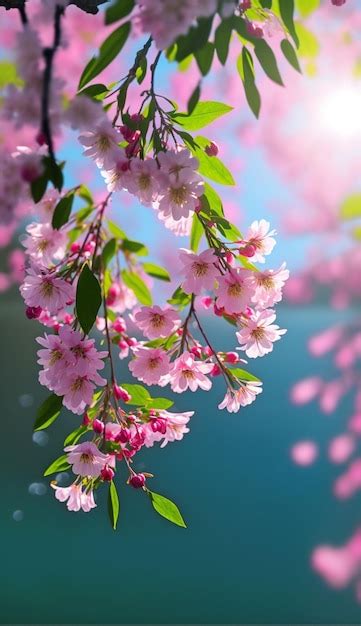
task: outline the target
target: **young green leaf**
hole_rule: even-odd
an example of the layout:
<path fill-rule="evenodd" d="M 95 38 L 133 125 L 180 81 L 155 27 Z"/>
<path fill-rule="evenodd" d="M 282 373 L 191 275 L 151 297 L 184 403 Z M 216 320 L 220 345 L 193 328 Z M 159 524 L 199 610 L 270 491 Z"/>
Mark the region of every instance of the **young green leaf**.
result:
<path fill-rule="evenodd" d="M 185 308 L 190 302 L 191 301 L 191 297 L 190 295 L 185 293 L 180 286 L 179 286 L 172 295 L 172 297 L 166 301 L 168 302 L 168 303 L 177 307 L 181 310 Z"/>
<path fill-rule="evenodd" d="M 198 84 L 195 88 L 190 97 L 187 104 L 187 109 L 188 115 L 191 115 L 199 101 L 201 92 L 200 83 L 198 83 Z"/>
<path fill-rule="evenodd" d="M 255 76 L 252 56 L 245 46 L 243 49 L 237 60 L 237 68 L 242 80 L 247 101 L 256 118 L 260 117 L 259 116 L 261 104 L 261 98 L 255 83 Z"/>
<path fill-rule="evenodd" d="M 153 507 L 156 512 L 163 517 L 169 521 L 181 527 L 186 528 L 186 525 L 180 512 L 176 504 L 167 498 L 161 495 L 154 492 L 148 490 L 148 494 L 150 498 Z"/>
<path fill-rule="evenodd" d="M 255 53 L 259 62 L 267 76 L 277 84 L 283 86 L 283 82 L 279 71 L 276 58 L 274 53 L 270 46 L 263 39 L 259 39 L 255 42 L 254 49 Z"/>
<path fill-rule="evenodd" d="M 320 4 L 320 0 L 296 0 L 296 6 L 300 14 L 303 18 L 307 17 L 318 8 Z"/>
<path fill-rule="evenodd" d="M 73 204 L 74 198 L 74 192 L 71 192 L 63 197 L 57 204 L 54 210 L 52 221 L 52 225 L 53 229 L 59 229 L 68 222 L 71 212 Z"/>
<path fill-rule="evenodd" d="M 70 468 L 70 464 L 68 462 L 67 456 L 66 454 L 59 457 L 49 465 L 47 469 L 44 472 L 44 477 L 48 476 L 54 473 L 62 472 L 67 470 Z"/>
<path fill-rule="evenodd" d="M 80 96 L 87 96 L 96 100 L 103 100 L 105 96 L 108 92 L 108 88 L 103 84 L 97 83 L 99 84 L 93 84 L 83 89 L 82 91 L 78 92 L 79 97 Z"/>
<path fill-rule="evenodd" d="M 299 44 L 298 37 L 296 31 L 293 18 L 294 14 L 294 0 L 278 0 L 280 14 L 284 24 L 288 30 L 297 48 Z"/>
<path fill-rule="evenodd" d="M 215 47 L 218 58 L 221 64 L 225 65 L 228 57 L 230 42 L 232 34 L 232 20 L 227 19 L 223 19 L 217 28 L 215 32 Z"/>
<path fill-rule="evenodd" d="M 192 224 L 190 239 L 190 247 L 193 252 L 197 252 L 201 239 L 204 234 L 204 230 L 201 222 L 196 213 L 195 213 L 193 217 Z"/>
<path fill-rule="evenodd" d="M 124 231 L 118 227 L 118 225 L 110 220 L 107 221 L 107 222 L 109 230 L 113 236 L 117 239 L 122 240 L 126 239 L 126 235 Z"/>
<path fill-rule="evenodd" d="M 90 269 L 87 263 L 85 263 L 81 271 L 78 281 L 76 295 L 76 312 L 79 323 L 85 334 L 88 334 L 94 324 L 102 301 L 100 284 L 97 279 Z"/>
<path fill-rule="evenodd" d="M 34 431 L 38 431 L 46 428 L 52 424 L 56 420 L 60 413 L 62 408 L 62 403 L 63 397 L 52 394 L 42 403 L 37 412 L 37 416 L 34 425 Z"/>
<path fill-rule="evenodd" d="M 205 127 L 220 117 L 231 111 L 234 108 L 223 103 L 212 101 L 197 102 L 199 103 L 195 107 L 191 115 L 184 113 L 176 113 L 172 115 L 173 121 L 182 126 L 186 130 L 193 131 Z"/>
<path fill-rule="evenodd" d="M 300 73 L 302 73 L 301 67 L 300 67 L 297 55 L 292 45 L 287 39 L 283 39 L 281 42 L 281 49 L 285 57 L 289 63 L 294 69 Z"/>
<path fill-rule="evenodd" d="M 68 435 L 64 441 L 64 447 L 65 447 L 76 444 L 83 434 L 87 432 L 88 428 L 84 424 L 73 431 Z"/>
<path fill-rule="evenodd" d="M 126 251 L 134 253 L 138 255 L 139 256 L 147 256 L 149 253 L 148 249 L 144 244 L 140 242 L 134 241 L 128 239 L 124 239 L 122 243 L 121 248 L 123 251 Z"/>
<path fill-rule="evenodd" d="M 110 34 L 100 47 L 98 56 L 92 58 L 84 69 L 80 79 L 78 89 L 81 89 L 108 66 L 120 52 L 126 42 L 130 32 L 130 22 L 126 22 Z"/>
<path fill-rule="evenodd" d="M 136 273 L 125 270 L 122 273 L 122 277 L 124 282 L 134 293 L 139 302 L 149 307 L 152 303 L 152 297 L 150 292 L 147 286 L 141 278 Z"/>
<path fill-rule="evenodd" d="M 111 524 L 113 529 L 116 530 L 119 513 L 119 499 L 116 487 L 112 480 L 109 485 L 108 500 L 108 511 Z"/>
<path fill-rule="evenodd" d="M 149 393 L 146 388 L 141 385 L 135 384 L 129 384 L 125 383 L 121 386 L 130 394 L 131 398 L 126 404 L 137 406 L 145 406 L 150 403 L 151 397 Z"/>
<path fill-rule="evenodd" d="M 207 42 L 211 32 L 213 16 L 206 18 L 199 18 L 196 25 L 191 28 L 186 35 L 180 36 L 176 41 L 176 49 L 175 60 L 179 62 L 203 47 Z"/>
<path fill-rule="evenodd" d="M 102 266 L 104 270 L 107 267 L 109 263 L 115 255 L 117 251 L 117 242 L 115 238 L 113 238 L 108 241 L 104 247 L 102 253 L 101 258 L 102 256 Z"/>
<path fill-rule="evenodd" d="M 235 185 L 234 179 L 231 173 L 219 158 L 215 156 L 208 156 L 205 151 L 205 147 L 210 144 L 209 140 L 200 136 L 198 136 L 193 139 L 197 147 L 188 146 L 189 148 L 199 161 L 199 165 L 198 170 L 201 175 L 219 184 L 228 185 Z"/>
<path fill-rule="evenodd" d="M 211 68 L 213 60 L 215 48 L 213 43 L 207 42 L 202 48 L 194 53 L 195 58 L 198 66 L 203 76 L 206 76 L 209 72 Z"/>
<path fill-rule="evenodd" d="M 261 380 L 249 372 L 245 370 L 239 368 L 235 368 L 231 370 L 230 370 L 234 376 L 240 380 L 245 381 L 259 381 Z"/>
<path fill-rule="evenodd" d="M 151 398 L 149 402 L 147 403 L 146 407 L 150 409 L 166 410 L 172 406 L 173 406 L 174 402 L 166 398 L 162 398 L 161 397 L 157 398 Z"/>
<path fill-rule="evenodd" d="M 151 276 L 160 280 L 170 282 L 171 278 L 170 275 L 166 269 L 162 267 L 155 264 L 146 262 L 147 263 L 143 263 L 143 268 L 146 273 Z"/>

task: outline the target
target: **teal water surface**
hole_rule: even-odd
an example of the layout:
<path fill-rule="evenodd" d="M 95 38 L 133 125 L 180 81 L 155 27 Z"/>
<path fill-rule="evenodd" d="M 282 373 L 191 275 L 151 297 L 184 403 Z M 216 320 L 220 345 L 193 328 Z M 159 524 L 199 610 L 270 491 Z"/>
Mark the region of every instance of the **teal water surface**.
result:
<path fill-rule="evenodd" d="M 2 471 L 0 614 L 2 623 L 358 623 L 361 609 L 354 600 L 352 590 L 332 592 L 312 572 L 308 564 L 312 547 L 321 542 L 342 543 L 353 531 L 359 519 L 360 499 L 340 505 L 331 496 L 332 479 L 338 470 L 325 463 L 325 454 L 313 468 L 301 469 L 289 462 L 289 445 L 301 438 L 316 438 L 324 447 L 330 435 L 341 432 L 348 415 L 347 399 L 334 417 L 323 417 L 315 404 L 305 408 L 295 408 L 288 403 L 289 384 L 322 368 L 326 376 L 333 369 L 326 358 L 316 363 L 306 353 L 307 337 L 338 318 L 326 309 L 280 309 L 279 320 L 289 331 L 270 357 L 252 362 L 252 371 L 265 380 L 265 391 L 253 405 L 235 416 L 215 410 L 224 390 L 218 379 L 211 393 L 176 397 L 177 409 L 196 409 L 190 432 L 182 442 L 140 453 L 137 467 L 154 473 L 153 489 L 177 501 L 189 526 L 186 530 L 173 526 L 155 514 L 144 495 L 125 486 L 125 476 L 118 477 L 121 505 L 119 528 L 113 533 L 107 518 L 105 502 L 90 514 L 68 513 L 63 505 L 55 501 L 50 489 L 42 497 L 29 494 L 28 484 L 42 481 L 41 472 L 59 453 L 65 433 L 75 427 L 78 417 L 68 415 L 51 428 L 49 444 L 42 448 L 31 441 L 34 410 L 45 394 L 36 387 L 35 345 L 33 339 L 39 327 L 33 322 L 24 325 L 22 305 L 11 302 L 2 306 L 0 317 L 2 331 L 1 370 Z M 233 348 L 232 329 L 218 343 Z M 15 510 L 23 511 L 22 522 L 12 519 Z M 213 329 L 215 344 L 218 340 L 218 328 Z"/>

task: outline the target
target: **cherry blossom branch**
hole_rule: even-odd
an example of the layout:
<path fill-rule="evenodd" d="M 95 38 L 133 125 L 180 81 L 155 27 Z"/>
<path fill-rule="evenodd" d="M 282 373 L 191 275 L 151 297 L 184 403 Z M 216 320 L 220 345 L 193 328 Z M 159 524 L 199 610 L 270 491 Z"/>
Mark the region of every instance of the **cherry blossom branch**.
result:
<path fill-rule="evenodd" d="M 23 26 L 26 26 L 28 23 L 28 19 L 26 11 L 25 4 L 18 6 L 18 9 L 21 21 Z"/>
<path fill-rule="evenodd" d="M 56 162 L 51 126 L 50 115 L 50 103 L 53 66 L 54 57 L 61 41 L 61 19 L 64 14 L 64 8 L 58 5 L 55 7 L 54 20 L 54 37 L 52 46 L 43 49 L 43 56 L 45 61 L 45 65 L 43 77 L 43 85 L 41 107 L 41 131 L 48 147 L 49 156 L 52 162 Z"/>

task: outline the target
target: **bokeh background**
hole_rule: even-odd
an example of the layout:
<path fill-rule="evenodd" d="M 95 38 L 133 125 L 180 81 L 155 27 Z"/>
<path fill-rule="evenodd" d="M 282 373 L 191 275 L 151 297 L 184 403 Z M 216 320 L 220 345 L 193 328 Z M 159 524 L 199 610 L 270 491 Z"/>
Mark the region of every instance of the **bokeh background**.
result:
<path fill-rule="evenodd" d="M 140 453 L 137 469 L 154 473 L 153 488 L 176 501 L 189 527 L 183 531 L 155 515 L 144 495 L 119 483 L 121 514 L 117 532 L 112 531 L 102 505 L 88 515 L 69 513 L 54 497 L 41 471 L 57 456 L 65 434 L 77 426 L 77 417 L 68 413 L 45 433 L 33 436 L 32 428 L 36 407 L 46 395 L 37 384 L 36 345 L 37 323 L 25 321 L 23 304 L 14 285 L 0 293 L 2 466 L 0 616 L 3 623 L 359 623 L 361 610 L 352 588 L 332 591 L 310 566 L 312 550 L 321 543 L 340 545 L 356 530 L 360 519 L 360 496 L 340 503 L 332 493 L 333 482 L 342 470 L 328 461 L 327 448 L 330 439 L 344 431 L 354 407 L 352 394 L 343 394 L 331 415 L 325 415 L 316 399 L 309 405 L 294 405 L 290 400 L 291 389 L 300 380 L 314 375 L 333 381 L 339 371 L 329 353 L 316 360 L 308 351 L 309 338 L 336 324 L 358 323 L 360 284 L 345 289 L 344 275 L 317 271 L 335 259 L 352 257 L 360 246 L 353 221 L 343 221 L 340 216 L 345 199 L 360 191 L 361 141 L 360 58 L 361 2 L 353 0 L 339 10 L 324 2 L 319 10 L 302 21 L 306 29 L 302 59 L 303 77 L 283 66 L 285 89 L 260 80 L 263 106 L 260 122 L 253 119 L 246 106 L 239 79 L 233 70 L 219 70 L 204 85 L 204 96 L 233 103 L 236 108 L 228 119 L 206 131 L 220 145 L 220 156 L 235 174 L 238 187 L 224 190 L 227 214 L 243 229 L 252 219 L 268 218 L 278 231 L 278 243 L 270 264 L 275 267 L 285 259 L 293 274 L 287 297 L 279 307 L 279 325 L 289 330 L 270 356 L 252 363 L 252 371 L 264 381 L 264 392 L 253 405 L 233 416 L 216 410 L 224 389 L 216 380 L 211 393 L 175 397 L 177 410 L 196 409 L 190 432 L 182 442 Z M 134 239 L 144 241 L 152 251 L 152 260 L 169 264 L 176 274 L 174 240 L 146 209 L 132 205 L 121 196 L 113 207 L 114 216 Z M 60 152 L 68 162 L 68 185 L 76 183 L 80 175 L 102 195 L 102 182 L 91 162 L 83 164 L 74 134 L 62 140 Z M 198 77 L 194 67 L 175 77 L 174 65 L 163 62 L 158 87 L 183 105 Z M 317 461 L 309 467 L 298 466 L 291 458 L 291 447 L 300 440 L 312 440 L 320 447 Z M 234 350 L 234 331 L 207 319 L 215 344 L 223 332 L 221 345 Z M 11 41 L 4 25 L 9 15 L 0 12 L 0 58 L 8 58 Z M 132 45 L 122 61 L 126 68 L 133 62 Z M 82 31 L 81 17 L 74 11 L 73 23 Z M 7 252 L 1 255 L 2 269 L 6 272 Z M 119 362 L 118 373 L 124 379 L 124 364 Z M 18 231 L 11 246 L 18 246 Z"/>

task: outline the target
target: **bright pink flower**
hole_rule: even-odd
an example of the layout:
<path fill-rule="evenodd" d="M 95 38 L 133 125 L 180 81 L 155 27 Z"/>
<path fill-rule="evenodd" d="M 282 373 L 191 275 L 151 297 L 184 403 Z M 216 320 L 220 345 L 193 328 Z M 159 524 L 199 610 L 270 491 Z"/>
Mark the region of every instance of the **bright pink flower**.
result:
<path fill-rule="evenodd" d="M 290 452 L 292 460 L 298 465 L 303 466 L 308 466 L 312 464 L 316 459 L 318 455 L 318 446 L 312 441 L 300 441 L 293 445 Z"/>
<path fill-rule="evenodd" d="M 39 265 L 46 266 L 51 266 L 53 260 L 61 260 L 64 256 L 66 248 L 66 234 L 61 230 L 56 230 L 52 228 L 51 224 L 43 223 L 34 223 L 29 225 L 26 229 L 30 236 L 25 237 L 22 243 L 31 259 Z"/>
<path fill-rule="evenodd" d="M 228 389 L 222 402 L 217 406 L 221 410 L 226 408 L 229 413 L 234 413 L 238 412 L 241 406 L 243 407 L 255 402 L 256 396 L 262 392 L 262 381 L 247 381 L 241 385 L 238 389 L 234 390 Z"/>
<path fill-rule="evenodd" d="M 273 324 L 276 318 L 275 311 L 267 309 L 263 311 L 256 311 L 244 324 L 240 331 L 236 333 L 237 338 L 241 346 L 241 350 L 244 350 L 247 356 L 251 358 L 261 357 L 273 350 L 273 343 L 279 340 L 286 331 Z"/>
<path fill-rule="evenodd" d="M 145 336 L 150 339 L 162 338 L 171 335 L 176 330 L 180 323 L 180 319 L 179 316 L 175 310 L 169 307 L 163 309 L 156 305 L 149 307 L 142 307 L 139 311 L 134 314 L 134 319 L 137 325 L 142 331 Z"/>
<path fill-rule="evenodd" d="M 179 257 L 183 265 L 182 272 L 185 276 L 185 279 L 182 284 L 182 288 L 186 293 L 199 295 L 203 289 L 213 290 L 215 279 L 220 276 L 219 270 L 215 267 L 215 263 L 217 263 L 217 258 L 212 249 L 205 250 L 199 254 L 192 253 L 191 251 L 182 248 L 179 253 Z"/>
<path fill-rule="evenodd" d="M 169 377 L 172 390 L 177 393 L 181 393 L 185 391 L 189 388 L 192 392 L 196 391 L 198 387 L 207 391 L 211 388 L 212 383 L 206 375 L 212 371 L 213 367 L 213 363 L 207 363 L 195 360 L 194 355 L 186 351 L 174 361 Z"/>
<path fill-rule="evenodd" d="M 108 461 L 110 456 L 103 454 L 93 442 L 88 441 L 79 444 L 68 446 L 64 450 L 67 454 L 67 458 L 70 465 L 72 465 L 72 471 L 76 474 L 84 477 L 88 476 L 94 478 L 100 476 L 101 471 Z"/>
<path fill-rule="evenodd" d="M 164 422 L 164 433 L 161 429 L 157 430 L 152 430 L 152 422 L 148 423 L 145 433 L 146 435 L 145 442 L 145 446 L 149 447 L 153 446 L 154 442 L 162 441 L 161 448 L 165 447 L 167 443 L 181 440 L 185 434 L 189 432 L 187 425 L 190 419 L 194 414 L 194 412 L 172 413 L 164 410 L 159 412 L 159 416 Z"/>
<path fill-rule="evenodd" d="M 52 273 L 38 272 L 31 268 L 29 268 L 23 283 L 20 287 L 21 294 L 27 306 L 34 307 L 41 307 L 41 309 L 47 309 L 50 314 L 55 314 L 62 310 L 69 304 L 73 302 L 75 293 L 73 285 Z"/>
<path fill-rule="evenodd" d="M 66 371 L 62 379 L 59 380 L 54 389 L 57 395 L 63 396 L 63 405 L 76 414 L 82 414 L 87 406 L 91 404 L 94 392 L 97 386 L 103 386 L 106 384 L 106 380 L 94 372 L 88 375 L 79 375 L 71 371 Z"/>
<path fill-rule="evenodd" d="M 161 178 L 160 189 L 161 198 L 159 201 L 159 210 L 165 218 L 171 217 L 176 221 L 189 216 L 191 212 L 194 212 L 198 204 L 198 198 L 203 194 L 203 182 L 201 178 L 197 173 L 187 169 L 180 170 L 176 175 L 171 175 L 166 178 Z"/>
<path fill-rule="evenodd" d="M 234 270 L 233 269 L 225 275 L 218 278 L 219 285 L 217 291 L 217 308 L 224 308 L 226 312 L 230 314 L 237 313 L 242 313 L 248 306 L 255 292 L 255 289 L 252 271 L 244 269 Z"/>
<path fill-rule="evenodd" d="M 169 373 L 170 365 L 169 357 L 166 352 L 158 348 L 152 349 L 141 346 L 134 349 L 135 358 L 129 363 L 129 369 L 137 379 L 144 382 L 149 385 L 158 384 L 162 377 L 167 375 Z"/>
<path fill-rule="evenodd" d="M 75 331 L 67 326 L 63 326 L 59 331 L 59 336 L 64 346 L 67 350 L 67 357 L 68 365 L 74 369 L 75 372 L 81 376 L 90 374 L 104 368 L 104 363 L 102 359 L 106 358 L 108 355 L 108 351 L 98 351 L 95 346 L 95 340 L 82 337 L 82 335 L 79 331 Z"/>
<path fill-rule="evenodd" d="M 265 256 L 271 253 L 276 243 L 275 239 L 273 237 L 276 233 L 275 229 L 270 231 L 270 223 L 263 219 L 262 220 L 253 222 L 250 227 L 245 238 L 245 242 L 246 242 L 254 247 L 256 251 L 254 256 L 252 257 L 252 261 L 257 262 L 265 262 Z"/>

